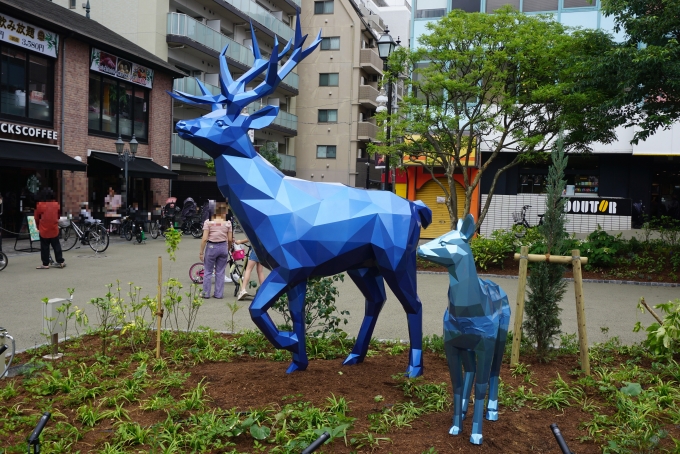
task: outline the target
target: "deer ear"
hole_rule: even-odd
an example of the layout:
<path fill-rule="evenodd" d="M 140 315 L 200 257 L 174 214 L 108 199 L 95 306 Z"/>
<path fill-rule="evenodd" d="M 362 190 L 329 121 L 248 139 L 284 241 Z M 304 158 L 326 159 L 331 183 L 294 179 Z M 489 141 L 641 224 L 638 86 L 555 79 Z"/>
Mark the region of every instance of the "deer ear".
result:
<path fill-rule="evenodd" d="M 463 219 L 458 221 L 458 230 L 462 238 L 467 242 L 474 236 L 475 230 L 475 223 L 474 218 L 470 213 Z"/>
<path fill-rule="evenodd" d="M 260 129 L 264 128 L 268 126 L 273 122 L 277 115 L 280 107 L 268 105 L 249 116 L 247 122 L 251 130 L 252 129 Z"/>

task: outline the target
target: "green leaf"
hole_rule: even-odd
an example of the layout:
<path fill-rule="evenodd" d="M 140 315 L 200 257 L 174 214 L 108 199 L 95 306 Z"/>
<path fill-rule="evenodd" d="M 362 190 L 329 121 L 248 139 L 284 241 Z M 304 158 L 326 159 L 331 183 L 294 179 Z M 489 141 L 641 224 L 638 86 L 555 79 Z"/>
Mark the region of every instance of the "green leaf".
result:
<path fill-rule="evenodd" d="M 268 427 L 264 426 L 261 426 L 253 425 L 251 426 L 250 427 L 250 432 L 253 437 L 254 438 L 258 440 L 264 440 L 270 435 L 271 431 Z"/>
<path fill-rule="evenodd" d="M 642 388 L 640 384 L 639 383 L 625 382 L 623 382 L 627 384 L 619 390 L 626 395 L 630 397 L 634 397 L 640 395 L 642 392 Z"/>

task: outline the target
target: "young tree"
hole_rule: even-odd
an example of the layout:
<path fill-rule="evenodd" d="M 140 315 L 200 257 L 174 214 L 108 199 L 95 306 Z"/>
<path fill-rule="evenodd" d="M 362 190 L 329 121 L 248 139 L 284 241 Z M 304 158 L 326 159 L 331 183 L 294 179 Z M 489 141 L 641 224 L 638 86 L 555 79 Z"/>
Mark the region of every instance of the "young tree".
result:
<path fill-rule="evenodd" d="M 602 13 L 614 18 L 616 32 L 625 32 L 625 40 L 606 53 L 599 59 L 590 76 L 583 81 L 592 84 L 606 84 L 617 87 L 617 95 L 609 100 L 609 105 L 618 109 L 618 122 L 629 126 L 636 125 L 641 128 L 636 132 L 633 143 L 646 139 L 659 128 L 667 128 L 680 117 L 680 2 L 664 0 L 602 0 Z"/>
<path fill-rule="evenodd" d="M 445 173 L 448 180 L 445 191 L 452 229 L 456 227 L 458 210 L 455 194 L 454 174 L 462 172 L 465 194 L 464 215 L 470 212 L 472 195 L 486 171 L 502 152 L 515 152 L 515 159 L 494 173 L 490 193 L 477 221 L 479 227 L 486 216 L 498 178 L 505 171 L 549 149 L 560 130 L 567 131 L 564 138 L 565 147 L 585 149 L 591 141 L 611 142 L 615 137 L 612 126 L 602 121 L 601 106 L 609 94 L 600 86 L 585 86 L 577 84 L 584 73 L 590 70 L 591 60 L 612 46 L 611 39 L 598 31 L 573 31 L 546 17 L 521 14 L 508 7 L 489 14 L 453 11 L 436 23 L 427 24 L 431 33 L 420 38 L 420 48 L 413 51 L 401 48 L 394 52 L 390 60 L 391 68 L 411 68 L 410 90 L 394 115 L 380 114 L 379 119 L 389 121 L 392 136 L 400 139 L 386 144 L 384 134 L 379 137 L 381 143 L 370 147 L 369 152 L 389 155 L 391 165 L 399 165 L 401 158 L 422 166 L 429 174 Z M 479 165 L 471 158 L 480 159 L 480 149 L 491 152 L 473 179 L 465 169 L 470 165 Z"/>
<path fill-rule="evenodd" d="M 536 344 L 536 350 L 539 360 L 546 361 L 549 357 L 550 349 L 556 336 L 561 333 L 561 321 L 559 316 L 561 311 L 559 304 L 566 290 L 567 282 L 563 279 L 564 271 L 564 265 L 542 262 L 533 264 L 527 280 L 529 291 L 525 307 L 525 314 L 526 318 L 523 324 L 524 330 L 530 340 Z M 564 175 L 568 160 L 560 140 L 551 155 L 552 161 L 547 180 L 547 192 L 546 211 L 544 217 L 544 223 L 538 227 L 546 242 L 546 254 L 560 254 L 566 234 L 565 226 L 566 220 L 564 208 L 566 201 L 561 195 L 566 186 Z"/>

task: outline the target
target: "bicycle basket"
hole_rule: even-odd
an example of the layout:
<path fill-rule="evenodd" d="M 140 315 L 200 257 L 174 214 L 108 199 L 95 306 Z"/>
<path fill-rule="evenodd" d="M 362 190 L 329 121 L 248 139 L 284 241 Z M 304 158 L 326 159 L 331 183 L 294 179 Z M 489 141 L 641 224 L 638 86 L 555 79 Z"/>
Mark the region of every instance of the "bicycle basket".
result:
<path fill-rule="evenodd" d="M 245 256 L 245 251 L 242 249 L 236 249 L 232 251 L 232 259 L 235 260 L 242 260 Z"/>
<path fill-rule="evenodd" d="M 522 213 L 520 212 L 513 212 L 512 214 L 514 222 L 519 223 L 517 222 L 522 222 Z"/>

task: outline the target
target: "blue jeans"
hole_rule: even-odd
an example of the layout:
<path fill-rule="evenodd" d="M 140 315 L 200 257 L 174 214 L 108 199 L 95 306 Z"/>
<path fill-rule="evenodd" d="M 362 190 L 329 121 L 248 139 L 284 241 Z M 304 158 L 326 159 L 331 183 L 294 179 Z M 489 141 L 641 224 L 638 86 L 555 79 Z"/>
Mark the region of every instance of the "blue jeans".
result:
<path fill-rule="evenodd" d="M 214 298 L 222 298 L 224 290 L 224 278 L 228 257 L 227 242 L 221 243 L 207 243 L 204 255 L 204 269 L 203 292 L 204 296 L 210 296 L 211 292 L 211 285 L 214 276 L 215 287 Z"/>

